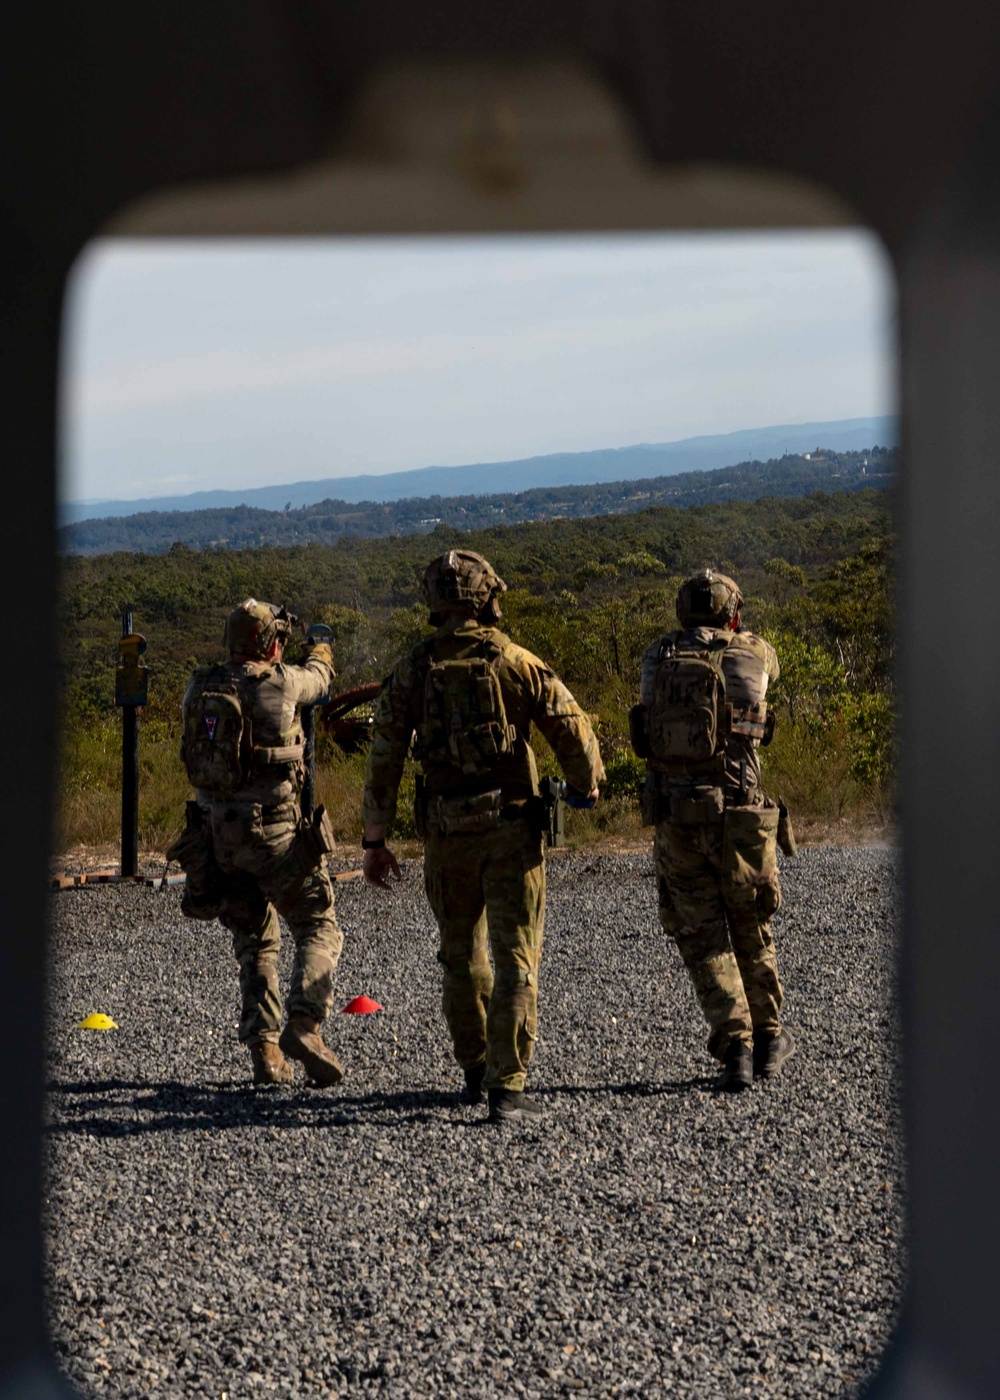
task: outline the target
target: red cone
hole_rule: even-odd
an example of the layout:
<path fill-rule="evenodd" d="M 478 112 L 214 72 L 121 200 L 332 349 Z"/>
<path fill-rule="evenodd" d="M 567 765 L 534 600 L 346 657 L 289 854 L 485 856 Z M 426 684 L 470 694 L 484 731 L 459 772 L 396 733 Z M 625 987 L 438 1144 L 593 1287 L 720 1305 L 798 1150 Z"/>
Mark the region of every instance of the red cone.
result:
<path fill-rule="evenodd" d="M 342 1008 L 342 1013 L 355 1014 L 369 1014 L 383 1009 L 380 1004 L 365 995 L 360 995 L 355 997 Z"/>

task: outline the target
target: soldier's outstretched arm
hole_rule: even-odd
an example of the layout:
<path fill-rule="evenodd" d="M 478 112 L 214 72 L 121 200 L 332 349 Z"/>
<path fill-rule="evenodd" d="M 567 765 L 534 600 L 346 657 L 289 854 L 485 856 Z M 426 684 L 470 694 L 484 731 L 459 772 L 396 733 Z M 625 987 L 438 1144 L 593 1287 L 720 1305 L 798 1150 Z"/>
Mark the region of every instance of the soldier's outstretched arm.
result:
<path fill-rule="evenodd" d="M 331 629 L 324 624 L 315 624 L 306 634 L 304 659 L 300 664 L 285 666 L 285 672 L 289 682 L 294 688 L 296 704 L 309 705 L 317 703 L 329 695 L 334 675 Z"/>

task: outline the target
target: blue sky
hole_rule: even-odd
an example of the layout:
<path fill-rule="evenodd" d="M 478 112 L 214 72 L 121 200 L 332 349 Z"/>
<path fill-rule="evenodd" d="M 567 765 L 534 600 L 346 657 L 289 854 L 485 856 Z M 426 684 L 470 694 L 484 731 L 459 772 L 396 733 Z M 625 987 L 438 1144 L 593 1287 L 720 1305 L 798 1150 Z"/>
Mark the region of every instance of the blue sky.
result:
<path fill-rule="evenodd" d="M 61 422 L 61 493 L 68 500 L 126 498 L 517 458 L 559 451 L 613 447 L 777 424 L 895 412 L 893 290 L 888 262 L 875 237 L 859 230 L 809 233 L 334 240 L 94 241 L 74 269 L 67 300 Z"/>

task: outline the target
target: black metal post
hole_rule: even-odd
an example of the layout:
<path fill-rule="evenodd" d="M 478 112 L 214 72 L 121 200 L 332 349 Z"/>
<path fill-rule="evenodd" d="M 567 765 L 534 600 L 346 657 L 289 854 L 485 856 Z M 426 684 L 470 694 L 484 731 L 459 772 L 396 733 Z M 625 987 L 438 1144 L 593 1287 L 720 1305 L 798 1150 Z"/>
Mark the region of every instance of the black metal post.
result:
<path fill-rule="evenodd" d="M 301 722 L 305 741 L 304 764 L 305 770 L 301 795 L 301 812 L 307 820 L 311 819 L 314 806 L 315 792 L 315 705 L 304 706 L 301 712 Z"/>
<path fill-rule="evenodd" d="M 139 772 L 139 718 L 137 706 L 123 706 L 122 754 L 123 762 L 121 873 L 124 877 L 138 874 L 138 794 Z"/>
<path fill-rule="evenodd" d="M 137 707 L 133 704 L 122 704 L 122 779 L 121 802 L 121 873 L 122 877 L 135 876 L 138 872 L 138 799 L 139 777 L 139 717 Z M 132 609 L 127 607 L 122 610 L 122 638 L 132 635 Z"/>

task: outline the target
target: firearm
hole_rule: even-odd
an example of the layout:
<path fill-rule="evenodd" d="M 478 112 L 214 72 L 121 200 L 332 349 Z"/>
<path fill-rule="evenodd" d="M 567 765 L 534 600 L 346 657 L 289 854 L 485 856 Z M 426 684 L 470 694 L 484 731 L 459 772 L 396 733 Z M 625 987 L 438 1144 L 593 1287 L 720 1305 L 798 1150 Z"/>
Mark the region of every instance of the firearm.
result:
<path fill-rule="evenodd" d="M 545 778 L 540 781 L 540 796 L 543 813 L 543 821 L 542 828 L 546 835 L 546 843 L 548 847 L 565 847 L 565 804 L 562 789 L 564 785 L 557 778 Z"/>

